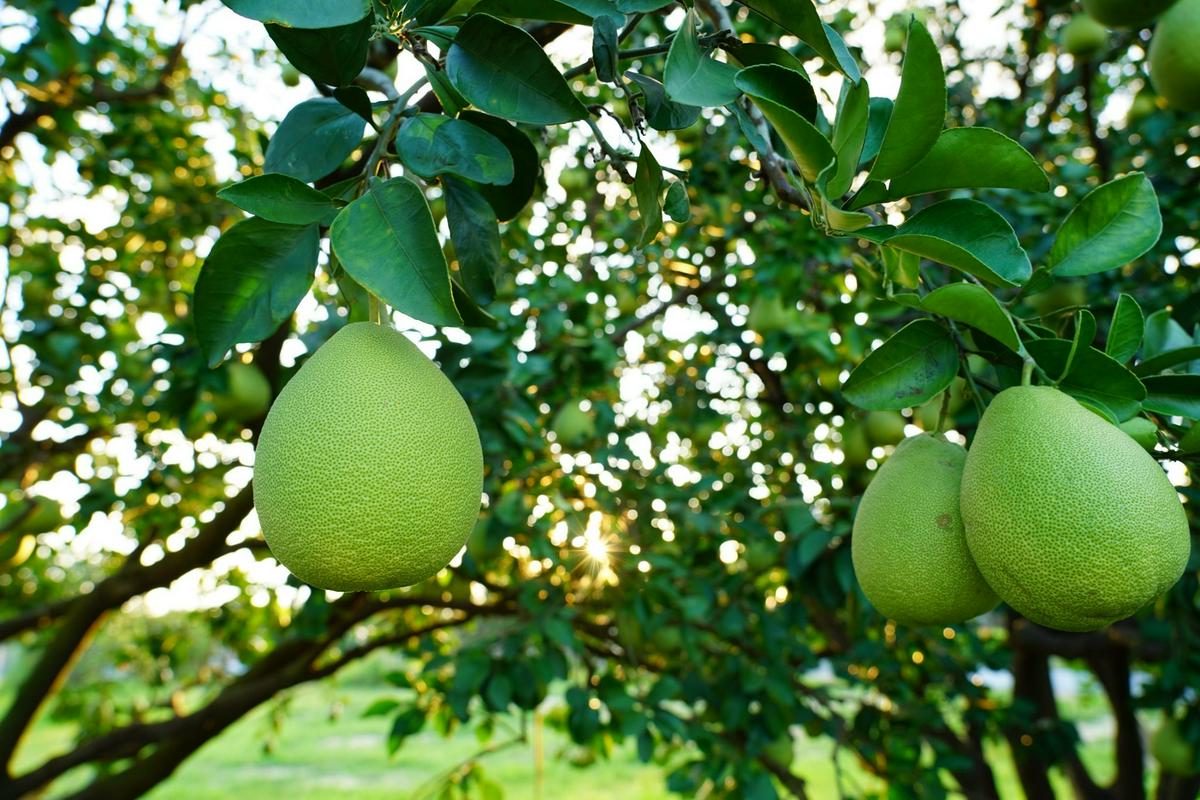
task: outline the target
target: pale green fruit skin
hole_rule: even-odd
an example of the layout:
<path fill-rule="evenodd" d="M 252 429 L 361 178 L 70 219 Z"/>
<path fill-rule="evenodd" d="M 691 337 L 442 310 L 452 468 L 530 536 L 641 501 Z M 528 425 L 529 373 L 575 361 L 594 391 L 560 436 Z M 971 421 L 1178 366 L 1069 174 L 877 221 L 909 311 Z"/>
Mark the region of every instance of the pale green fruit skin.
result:
<path fill-rule="evenodd" d="M 1001 391 L 986 410 L 968 454 L 962 485 L 961 509 L 971 554 L 986 580 L 1009 605 L 1036 623 L 1066 631 L 1095 630 L 1131 615 L 1171 586 L 1181 576 L 1191 549 L 1185 510 L 1162 468 L 1134 440 L 1054 387 L 1020 386 Z"/>
<path fill-rule="evenodd" d="M 1157 96 L 1152 93 L 1143 91 L 1136 95 L 1131 103 L 1126 119 L 1127 124 L 1134 125 L 1152 116 L 1157 110 Z"/>
<path fill-rule="evenodd" d="M 276 558 L 300 579 L 321 588 L 343 591 L 366 591 L 413 585 L 437 573 L 459 552 L 471 532 L 480 509 L 483 473 L 482 451 L 476 428 L 466 403 L 441 371 L 402 333 L 371 323 L 354 323 L 343 328 L 321 347 L 283 388 L 265 420 L 257 448 L 253 484 L 256 506 L 265 538 Z"/>
<path fill-rule="evenodd" d="M 946 625 L 962 622 L 996 607 L 998 599 L 974 565 L 967 547 L 959 509 L 959 488 L 966 450 L 940 437 L 924 433 L 905 440 L 882 466 L 862 497 L 855 517 L 851 541 L 853 566 L 861 588 L 874 607 L 889 618 L 908 625 Z"/>
<path fill-rule="evenodd" d="M 871 446 L 867 439 L 866 433 L 862 425 L 855 421 L 848 421 L 843 429 L 841 447 L 847 465 L 856 468 L 862 468 L 871 456 Z"/>
<path fill-rule="evenodd" d="M 1108 44 L 1108 32 L 1100 23 L 1088 16 L 1080 14 L 1072 18 L 1062 30 L 1061 38 L 1062 46 L 1067 53 L 1077 57 L 1090 57 L 1095 55 Z"/>
<path fill-rule="evenodd" d="M 1162 724 L 1154 733 L 1150 742 L 1150 753 L 1165 772 L 1184 777 L 1195 775 L 1197 771 L 1195 765 L 1195 752 L 1192 744 L 1184 739 L 1178 721 L 1170 717 L 1164 717 Z"/>
<path fill-rule="evenodd" d="M 1166 99 L 1170 106 L 1183 110 L 1200 110 L 1200 46 L 1200 0 L 1180 0 L 1162 16 L 1154 31 L 1149 51 L 1150 78 L 1155 90 Z"/>
<path fill-rule="evenodd" d="M 1158 442 L 1158 427 L 1150 420 L 1144 417 L 1134 417 L 1118 425 L 1119 429 L 1125 433 L 1147 452 L 1153 452 Z"/>
<path fill-rule="evenodd" d="M 1140 28 L 1148 26 L 1156 17 L 1172 5 L 1176 0 L 1083 0 L 1082 4 L 1085 12 L 1094 20 L 1108 27 L 1115 28 Z"/>
<path fill-rule="evenodd" d="M 270 408 L 272 393 L 270 383 L 257 367 L 239 362 L 232 362 L 226 368 L 227 392 L 214 395 L 212 407 L 219 418 L 245 422 L 260 418 Z"/>
<path fill-rule="evenodd" d="M 866 433 L 872 444 L 881 446 L 897 444 L 905 439 L 906 420 L 899 412 L 889 411 L 873 411 L 868 413 L 865 422 Z"/>
<path fill-rule="evenodd" d="M 591 413 L 582 409 L 579 403 L 572 402 L 562 408 L 555 416 L 551 426 L 557 441 L 562 444 L 569 445 L 577 445 L 595 436 L 595 422 Z"/>

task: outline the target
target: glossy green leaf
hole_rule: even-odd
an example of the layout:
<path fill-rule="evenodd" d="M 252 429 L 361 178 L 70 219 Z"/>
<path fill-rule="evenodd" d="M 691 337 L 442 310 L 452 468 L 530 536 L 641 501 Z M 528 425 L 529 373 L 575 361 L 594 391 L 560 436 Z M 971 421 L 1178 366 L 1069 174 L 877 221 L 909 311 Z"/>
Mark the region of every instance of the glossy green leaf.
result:
<path fill-rule="evenodd" d="M 929 152 L 908 171 L 892 180 L 889 185 L 889 199 L 896 199 L 944 190 L 988 187 L 1017 189 L 1041 193 L 1049 188 L 1048 178 L 1034 157 L 1015 141 L 994 130 L 981 127 L 948 129 L 942 132 Z"/>
<path fill-rule="evenodd" d="M 452 299 L 448 269 L 429 208 L 421 189 L 404 177 L 385 181 L 375 179 L 364 194 L 341 211 L 330 228 L 331 244 L 345 271 L 365 288 L 396 309 L 419 320 L 435 325 L 460 325 L 461 319 Z"/>
<path fill-rule="evenodd" d="M 1139 363 L 1132 370 L 1139 376 L 1153 375 L 1162 371 L 1194 362 L 1200 361 L 1200 345 L 1191 345 L 1159 353 Z"/>
<path fill-rule="evenodd" d="M 286 174 L 307 182 L 314 181 L 334 171 L 360 144 L 366 123 L 363 119 L 333 98 L 315 98 L 303 102 L 291 109 L 271 138 L 265 155 L 264 171 Z"/>
<path fill-rule="evenodd" d="M 472 8 L 473 13 L 485 13 L 499 18 L 555 22 L 572 25 L 591 25 L 594 18 L 606 15 L 616 16 L 620 14 L 615 4 L 602 0 L 483 0 Z"/>
<path fill-rule="evenodd" d="M 1147 316 L 1145 322 L 1141 358 L 1147 359 L 1164 352 L 1192 345 L 1194 340 L 1181 325 L 1171 317 L 1171 311 L 1167 309 L 1162 309 Z"/>
<path fill-rule="evenodd" d="M 501 185 L 478 184 L 476 187 L 492 206 L 500 221 L 507 221 L 518 215 L 535 193 L 541 173 L 541 163 L 536 147 L 526 134 L 507 121 L 473 110 L 460 112 L 460 118 L 484 130 L 502 142 L 508 151 L 513 162 L 514 174 L 512 181 Z"/>
<path fill-rule="evenodd" d="M 370 10 L 370 0 L 306 0 L 299 2 L 292 0 L 221 0 L 225 5 L 239 15 L 265 23 L 274 23 L 288 27 L 310 29 L 323 29 L 346 25 L 356 22 L 367 16 Z"/>
<path fill-rule="evenodd" d="M 443 70 L 437 69 L 432 65 L 422 62 L 426 75 L 435 94 L 445 113 L 450 116 L 457 116 L 470 104 L 453 85 Z"/>
<path fill-rule="evenodd" d="M 845 207 L 851 209 L 861 209 L 887 200 L 887 186 L 883 181 L 866 180 Z"/>
<path fill-rule="evenodd" d="M 1093 347 L 1079 347 L 1072 356 L 1072 340 L 1050 338 L 1046 339 L 1032 339 L 1025 342 L 1026 349 L 1046 374 L 1056 378 L 1066 372 L 1058 387 L 1073 396 L 1106 407 L 1119 420 L 1123 421 L 1137 413 L 1146 394 L 1146 388 L 1129 369 Z M 1069 360 L 1071 369 L 1066 370 Z"/>
<path fill-rule="evenodd" d="M 1148 411 L 1169 416 L 1179 416 L 1195 420 L 1200 418 L 1200 375 L 1181 374 L 1152 376 L 1144 379 L 1147 396 L 1141 405 Z"/>
<path fill-rule="evenodd" d="M 698 30 L 700 22 L 697 12 L 693 8 L 687 14 L 671 43 L 666 60 L 663 81 L 667 95 L 672 101 L 686 105 L 705 107 L 721 106 L 732 102 L 738 96 L 738 89 L 734 84 L 734 76 L 738 70 L 732 65 L 717 61 L 704 51 L 700 44 Z"/>
<path fill-rule="evenodd" d="M 336 86 L 349 85 L 365 66 L 373 19 L 369 14 L 358 21 L 330 28 L 309 30 L 273 24 L 266 25 L 266 31 L 287 59 L 296 69 L 320 82 Z"/>
<path fill-rule="evenodd" d="M 342 86 L 334 89 L 332 96 L 342 105 L 352 111 L 364 121 L 369 124 L 373 123 L 372 105 L 366 91 L 360 86 Z"/>
<path fill-rule="evenodd" d="M 649 147 L 643 141 L 637 164 L 634 185 L 634 191 L 641 222 L 641 232 L 638 245 L 644 247 L 656 238 L 662 227 L 662 209 L 661 200 L 662 196 L 663 176 L 661 168 Z"/>
<path fill-rule="evenodd" d="M 305 225 L 324 220 L 336 207 L 329 196 L 292 177 L 273 173 L 249 178 L 220 190 L 218 196 L 248 212 L 269 221 L 293 225 Z"/>
<path fill-rule="evenodd" d="M 1162 220 L 1155 191 L 1148 178 L 1142 173 L 1134 173 L 1109 182 L 1090 192 L 1070 213 L 1060 228 L 1046 263 L 1058 276 L 1081 276 L 1120 267 L 1149 251 L 1158 240 L 1162 230 Z"/>
<path fill-rule="evenodd" d="M 917 320 L 907 325 L 871 353 L 856 367 L 842 387 L 843 394 L 851 402 L 860 407 L 873 410 L 895 410 L 922 404 L 949 386 L 958 370 L 958 356 L 955 344 L 946 328 L 929 320 Z"/>
<path fill-rule="evenodd" d="M 684 129 L 695 123 L 702 111 L 699 107 L 675 103 L 667 98 L 664 86 L 658 81 L 648 76 L 633 72 L 626 72 L 625 77 L 634 82 L 641 91 L 644 102 L 647 123 L 655 130 L 663 131 Z"/>
<path fill-rule="evenodd" d="M 815 183 L 819 174 L 834 160 L 834 151 L 828 139 L 809 121 L 790 105 L 791 98 L 802 96 L 802 84 L 808 84 L 804 76 L 792 70 L 775 65 L 760 65 L 741 70 L 736 76 L 736 85 L 750 97 L 779 134 L 795 160 L 805 181 Z"/>
<path fill-rule="evenodd" d="M 871 171 L 871 177 L 880 180 L 894 178 L 910 170 L 931 150 L 938 139 L 944 125 L 947 99 L 944 73 L 937 47 L 927 30 L 915 18 L 909 23 L 908 42 L 902 70 L 901 84 L 890 118 Z"/>
<path fill-rule="evenodd" d="M 260 341 L 268 337 L 290 316 L 311 286 L 316 268 L 320 237 L 317 225 L 287 225 L 251 217 L 237 223 L 222 234 L 205 259 L 195 286 L 193 316 L 200 345 L 209 366 L 217 366 L 236 343 Z"/>
<path fill-rule="evenodd" d="M 465 289 L 481 303 L 489 303 L 494 298 L 496 273 L 500 270 L 501 246 L 498 224 L 495 213 L 484 197 L 469 184 L 452 177 L 446 177 L 443 182 L 446 206 L 446 216 L 458 264 L 458 274 Z"/>
<path fill-rule="evenodd" d="M 894 102 L 888 98 L 871 97 L 869 101 L 868 127 L 860 160 L 860 168 L 869 165 L 877 158 L 883 139 L 888 127 L 894 107 Z"/>
<path fill-rule="evenodd" d="M 671 181 L 668 187 L 663 204 L 663 210 L 674 221 L 682 224 L 690 221 L 690 204 L 686 186 L 682 180 L 676 179 Z"/>
<path fill-rule="evenodd" d="M 1127 363 L 1137 352 L 1141 344 L 1145 325 L 1142 310 L 1134 298 L 1123 292 L 1118 299 L 1109 330 L 1105 350 L 1106 354 L 1122 364 Z"/>
<path fill-rule="evenodd" d="M 931 292 L 923 298 L 922 307 L 928 311 L 966 324 L 986 333 L 1014 352 L 1022 352 L 1021 344 L 1011 317 L 991 292 L 977 284 L 963 282 L 945 285 Z"/>
<path fill-rule="evenodd" d="M 740 42 L 727 51 L 732 60 L 741 68 L 763 64 L 773 64 L 791 69 L 807 76 L 802 60 L 786 49 L 778 45 L 766 42 Z"/>
<path fill-rule="evenodd" d="M 611 15 L 603 15 L 595 18 L 593 25 L 593 67 L 598 81 L 609 83 L 614 83 L 619 73 L 618 39 L 619 27 L 622 22 L 623 18 Z"/>
<path fill-rule="evenodd" d="M 514 178 L 514 168 L 512 156 L 501 141 L 486 131 L 463 119 L 454 119 L 438 114 L 419 114 L 406 120 L 401 126 L 396 137 L 396 148 L 402 159 L 415 173 L 427 178 L 448 173 L 481 183 L 503 185 L 510 183 Z"/>
<path fill-rule="evenodd" d="M 854 82 L 858 82 L 862 77 L 856 63 L 834 31 L 823 23 L 812 0 L 744 0 L 744 5 L 793 34 L 816 51 L 830 66 L 840 71 Z M 831 32 L 836 38 L 841 47 L 835 46 L 830 37 Z"/>
<path fill-rule="evenodd" d="M 915 289 L 919 284 L 919 275 L 920 257 L 914 254 L 884 245 L 880 245 L 880 254 L 884 269 L 885 276 L 894 283 L 904 288 Z M 913 294 L 919 301 L 911 307 L 917 309 L 921 308 L 919 295 Z"/>
<path fill-rule="evenodd" d="M 584 119 L 588 113 L 538 43 L 525 31 L 487 14 L 473 14 L 461 27 L 446 57 L 446 73 L 461 94 L 473 104 L 487 113 L 513 121 L 539 125 L 559 124 Z"/>
<path fill-rule="evenodd" d="M 1032 267 L 1011 226 L 1001 215 L 983 203 L 967 199 L 951 199 L 925 208 L 909 219 L 885 240 L 887 244 L 955 268 L 989 283 L 1000 286 L 1014 286 L 1028 279 L 1032 272 Z"/>
<path fill-rule="evenodd" d="M 830 179 L 827 189 L 830 198 L 839 198 L 849 190 L 856 174 L 867 132 L 869 115 L 869 89 L 865 81 L 855 84 L 844 81 L 833 130 L 832 145 L 836 158 L 836 171 Z"/>

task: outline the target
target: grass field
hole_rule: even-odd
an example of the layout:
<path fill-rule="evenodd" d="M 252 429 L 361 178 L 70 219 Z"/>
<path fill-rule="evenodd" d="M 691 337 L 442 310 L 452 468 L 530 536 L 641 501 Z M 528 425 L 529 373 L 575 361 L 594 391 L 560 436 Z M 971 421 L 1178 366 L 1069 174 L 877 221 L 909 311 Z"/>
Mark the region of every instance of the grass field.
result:
<path fill-rule="evenodd" d="M 274 706 L 261 707 L 208 744 L 171 778 L 148 796 L 154 800 L 223 800 L 230 797 L 281 797 L 290 800 L 323 800 L 334 797 L 370 800 L 422 799 L 432 779 L 472 758 L 481 748 L 472 729 L 463 729 L 447 739 L 427 730 L 409 739 L 395 755 L 389 758 L 385 745 L 390 718 L 361 716 L 371 703 L 389 694 L 386 687 L 359 679 L 343 683 L 301 687 L 290 694 L 283 714 Z M 546 728 L 542 744 L 542 765 L 539 776 L 533 743 L 522 743 L 485 756 L 482 762 L 489 778 L 504 788 L 506 798 L 598 800 L 620 796 L 621 800 L 651 800 L 674 797 L 665 791 L 664 770 L 659 765 L 639 763 L 631 745 L 618 747 L 613 756 L 585 768 L 572 766 L 564 755 L 569 744 L 563 736 Z M 1086 692 L 1070 707 L 1071 716 L 1079 720 L 1086 743 L 1082 754 L 1099 781 L 1111 778 L 1111 738 L 1102 701 Z M 831 740 L 797 739 L 794 771 L 807 780 L 811 798 L 839 797 Z M 19 766 L 32 766 L 48 755 L 69 748 L 73 730 L 67 725 L 43 721 L 34 729 L 18 761 Z M 844 797 L 858 797 L 880 786 L 858 769 L 852 757 L 842 755 L 839 766 Z M 988 751 L 1005 799 L 1020 799 L 1007 748 L 995 744 Z M 61 782 L 50 797 L 62 796 L 87 781 L 87 775 L 76 774 Z M 506 741 L 512 735 L 498 731 L 493 742 Z M 1060 796 L 1068 797 L 1065 782 L 1059 780 Z M 270 740 L 274 746 L 268 753 L 263 745 Z"/>

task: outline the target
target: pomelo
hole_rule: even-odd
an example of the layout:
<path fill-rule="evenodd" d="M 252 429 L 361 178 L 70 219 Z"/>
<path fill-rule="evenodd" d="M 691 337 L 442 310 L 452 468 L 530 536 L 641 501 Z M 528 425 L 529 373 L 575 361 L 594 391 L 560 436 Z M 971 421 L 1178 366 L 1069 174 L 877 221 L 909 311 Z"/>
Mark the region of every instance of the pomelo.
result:
<path fill-rule="evenodd" d="M 300 579 L 318 587 L 343 591 L 377 590 L 415 584 L 437 573 L 460 551 L 471 532 L 480 509 L 483 467 L 479 436 L 466 403 L 436 365 L 400 332 L 371 323 L 348 324 L 312 355 L 280 393 L 265 420 L 257 448 L 253 482 L 255 502 L 265 538 L 274 556 Z"/>
<path fill-rule="evenodd" d="M 897 444 L 905 439 L 906 420 L 899 412 L 891 411 L 870 411 L 866 417 L 865 424 L 867 436 L 873 445 L 881 446 Z"/>
<path fill-rule="evenodd" d="M 1094 20 L 1111 28 L 1141 28 L 1146 26 L 1173 4 L 1176 0 L 1082 0 L 1084 11 Z"/>
<path fill-rule="evenodd" d="M 1181 110 L 1200 111 L 1200 46 L 1200 0 L 1178 0 L 1178 2 L 1163 14 L 1155 28 L 1149 50 L 1150 79 L 1155 89 L 1171 106 Z"/>
<path fill-rule="evenodd" d="M 570 402 L 561 408 L 552 421 L 551 429 L 555 435 L 556 441 L 565 446 L 579 445 L 595 436 L 595 421 L 594 416 L 590 411 L 584 410 L 580 402 Z"/>
<path fill-rule="evenodd" d="M 851 541 L 853 566 L 860 585 L 869 600 L 883 615 L 902 623 L 915 625 L 959 623 L 992 609 L 999 601 L 995 593 L 988 587 L 968 552 L 959 510 L 959 488 L 966 454 L 962 447 L 936 435 L 921 434 L 904 440 L 880 469 L 862 497 L 854 521 Z"/>
<path fill-rule="evenodd" d="M 1155 460 L 1127 435 L 1054 387 L 1022 386 L 1006 389 L 995 397 L 982 418 L 967 458 L 962 483 L 961 507 L 968 546 L 984 578 L 1009 605 L 1036 623 L 1067 631 L 1095 630 L 1129 616 L 1170 587 L 1182 574 L 1191 549 L 1187 519 L 1175 489 Z"/>
<path fill-rule="evenodd" d="M 272 392 L 270 384 L 261 371 L 253 365 L 235 361 L 228 364 L 225 369 L 226 388 L 225 392 L 214 392 L 212 399 L 212 408 L 220 420 L 230 420 L 241 423 L 257 419 L 266 413 L 271 403 Z"/>
<path fill-rule="evenodd" d="M 1076 14 L 1061 31 L 1061 45 L 1066 52 L 1078 58 L 1090 58 L 1096 55 L 1107 46 L 1109 35 L 1105 27 L 1089 16 L 1081 14 Z"/>

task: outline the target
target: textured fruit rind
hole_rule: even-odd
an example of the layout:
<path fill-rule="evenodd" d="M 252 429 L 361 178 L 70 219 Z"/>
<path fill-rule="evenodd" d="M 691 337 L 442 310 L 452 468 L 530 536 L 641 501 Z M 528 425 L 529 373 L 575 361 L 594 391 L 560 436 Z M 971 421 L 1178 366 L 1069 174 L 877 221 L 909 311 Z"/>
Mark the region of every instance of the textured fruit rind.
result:
<path fill-rule="evenodd" d="M 375 590 L 414 584 L 437 573 L 457 554 L 470 534 L 480 508 L 483 475 L 482 454 L 478 434 L 466 403 L 439 369 L 399 332 L 370 323 L 356 323 L 343 328 L 312 356 L 284 388 L 266 418 L 256 452 L 254 483 L 255 504 L 267 543 L 278 560 L 302 580 L 322 588 L 349 591 Z"/>
<path fill-rule="evenodd" d="M 870 602 L 884 615 L 904 624 L 955 624 L 985 612 L 999 602 L 974 565 L 966 545 L 959 509 L 959 488 L 966 452 L 959 446 L 937 436 L 923 434 L 904 440 L 880 469 L 863 496 L 855 517 L 851 542 L 853 563 L 859 583 Z"/>
<path fill-rule="evenodd" d="M 1187 518 L 1175 490 L 1158 464 L 1133 439 L 1052 387 L 1021 386 L 1001 391 L 986 410 L 968 454 L 963 475 L 961 505 L 968 547 L 985 579 L 1009 605 L 1036 623 L 1068 631 L 1094 630 L 1129 616 L 1170 587 L 1181 576 L 1191 550 Z"/>
<path fill-rule="evenodd" d="M 1154 30 L 1149 51 L 1150 77 L 1155 90 L 1174 108 L 1185 110 L 1200 110 L 1200 49 L 1196 46 L 1200 37 L 1200 0 L 1180 0 L 1163 15 Z"/>

